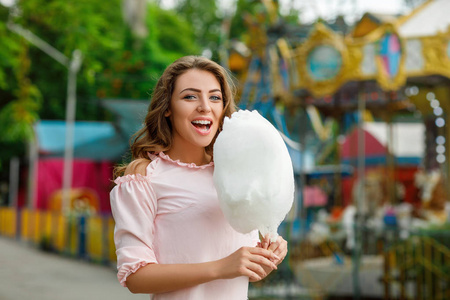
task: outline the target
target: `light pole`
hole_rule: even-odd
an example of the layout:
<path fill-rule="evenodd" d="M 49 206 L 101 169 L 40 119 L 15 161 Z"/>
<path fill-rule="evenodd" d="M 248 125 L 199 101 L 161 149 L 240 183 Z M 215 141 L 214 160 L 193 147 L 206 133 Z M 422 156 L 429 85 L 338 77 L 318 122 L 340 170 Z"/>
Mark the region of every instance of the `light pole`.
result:
<path fill-rule="evenodd" d="M 49 44 L 44 41 L 30 31 L 9 20 L 7 25 L 10 30 L 18 34 L 47 54 L 54 59 L 63 65 L 68 69 L 68 74 L 66 112 L 66 130 L 65 147 L 64 160 L 63 183 L 62 187 L 63 191 L 62 204 L 62 209 L 65 213 L 70 209 L 70 192 L 72 181 L 73 159 L 73 148 L 74 126 L 76 111 L 76 95 L 77 75 L 82 63 L 82 54 L 80 50 L 74 50 L 70 59 Z"/>
<path fill-rule="evenodd" d="M 80 50 L 74 50 L 72 54 L 72 58 L 68 67 L 68 85 L 67 92 L 66 115 L 66 133 L 65 146 L 64 161 L 63 182 L 62 211 L 67 213 L 70 209 L 70 191 L 72 183 L 73 165 L 73 158 L 74 126 L 76 111 L 76 95 L 77 75 L 82 63 L 82 55 Z"/>

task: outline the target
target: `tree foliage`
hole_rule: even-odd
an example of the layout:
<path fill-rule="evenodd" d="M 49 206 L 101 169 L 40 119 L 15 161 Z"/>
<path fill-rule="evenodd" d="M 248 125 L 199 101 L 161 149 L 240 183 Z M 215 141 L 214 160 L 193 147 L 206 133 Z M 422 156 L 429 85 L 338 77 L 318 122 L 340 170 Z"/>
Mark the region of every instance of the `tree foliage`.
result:
<path fill-rule="evenodd" d="M 38 120 L 38 110 L 40 106 L 41 99 L 41 95 L 36 86 L 31 83 L 28 77 L 28 72 L 30 64 L 30 61 L 27 55 L 28 46 L 24 45 L 19 57 L 19 67 L 16 71 L 17 86 L 15 88 L 12 93 L 16 98 L 18 100 L 7 103 L 0 112 L 0 124 L 1 132 L 0 141 L 5 142 L 13 142 L 27 140 L 33 137 L 32 125 Z M 9 124 L 14 124 L 14 126 L 9 126 Z"/>
<path fill-rule="evenodd" d="M 194 30 L 195 38 L 197 43 L 202 46 L 203 50 L 207 49 L 211 51 L 212 59 L 218 61 L 218 55 L 220 44 L 221 29 L 222 23 L 224 17 L 218 9 L 216 0 L 179 0 L 176 9 L 177 13 L 185 19 L 189 21 Z"/>
<path fill-rule="evenodd" d="M 83 63 L 77 78 L 77 120 L 105 120 L 109 116 L 98 103 L 101 98 L 131 98 L 148 99 L 152 86 L 167 65 L 175 59 L 183 55 L 200 53 L 200 48 L 196 42 L 194 32 L 190 23 L 176 15 L 175 11 L 167 11 L 160 8 L 155 4 L 149 4 L 146 22 L 150 34 L 144 39 L 134 36 L 123 21 L 121 0 L 99 1 L 81 0 L 77 1 L 55 0 L 18 0 L 16 13 L 10 14 L 10 10 L 0 4 L 0 94 L 0 144 L 18 148 L 16 153 L 24 153 L 25 144 L 33 135 L 32 125 L 39 119 L 65 119 L 65 110 L 67 94 L 67 68 L 56 61 L 41 50 L 7 28 L 8 19 L 30 31 L 70 59 L 75 48 L 83 52 Z M 0 156 L 0 171 L 10 157 L 11 153 L 2 152 Z"/>
<path fill-rule="evenodd" d="M 179 18 L 174 11 L 170 11 L 164 10 L 154 4 L 148 4 L 147 27 L 149 31 L 149 36 L 144 39 L 136 39 L 128 28 L 124 30 L 124 38 L 122 48 L 116 55 L 114 61 L 97 76 L 96 94 L 98 98 L 104 98 L 108 97 L 117 98 L 130 98 L 147 99 L 153 87 L 165 68 L 173 61 L 181 56 L 188 55 L 199 55 L 200 48 L 195 42 L 195 37 L 192 28 L 189 23 L 184 20 Z"/>

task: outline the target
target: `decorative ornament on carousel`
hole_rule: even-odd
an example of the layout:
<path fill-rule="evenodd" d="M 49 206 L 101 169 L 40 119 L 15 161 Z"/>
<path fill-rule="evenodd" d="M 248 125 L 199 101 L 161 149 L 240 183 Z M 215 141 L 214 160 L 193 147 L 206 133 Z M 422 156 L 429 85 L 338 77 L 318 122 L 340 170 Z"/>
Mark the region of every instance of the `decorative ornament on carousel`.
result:
<path fill-rule="evenodd" d="M 213 177 L 221 208 L 230 225 L 238 232 L 245 233 L 258 229 L 262 236 L 269 234 L 270 239 L 273 243 L 278 236 L 277 229 L 291 208 L 294 196 L 294 179 L 291 159 L 285 144 L 278 130 L 267 120 L 256 111 L 241 110 L 232 114 L 231 118 L 225 117 L 222 131 L 218 136 L 214 146 L 214 160 L 215 168 Z"/>

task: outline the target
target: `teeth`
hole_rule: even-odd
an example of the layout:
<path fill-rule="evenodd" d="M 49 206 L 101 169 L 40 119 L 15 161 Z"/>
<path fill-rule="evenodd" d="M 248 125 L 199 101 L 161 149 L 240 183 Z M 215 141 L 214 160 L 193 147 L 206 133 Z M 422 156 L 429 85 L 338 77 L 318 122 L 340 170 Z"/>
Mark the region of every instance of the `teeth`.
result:
<path fill-rule="evenodd" d="M 191 122 L 195 124 L 206 125 L 210 125 L 211 123 L 210 121 L 204 120 L 195 120 Z"/>

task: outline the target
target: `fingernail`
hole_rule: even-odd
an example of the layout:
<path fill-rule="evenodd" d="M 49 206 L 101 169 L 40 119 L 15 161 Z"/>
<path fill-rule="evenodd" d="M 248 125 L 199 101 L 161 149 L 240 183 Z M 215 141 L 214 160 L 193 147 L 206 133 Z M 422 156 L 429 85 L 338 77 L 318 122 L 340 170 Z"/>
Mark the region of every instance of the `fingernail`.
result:
<path fill-rule="evenodd" d="M 275 253 L 272 253 L 272 255 L 275 259 L 280 260 L 280 256 L 279 258 Z"/>

